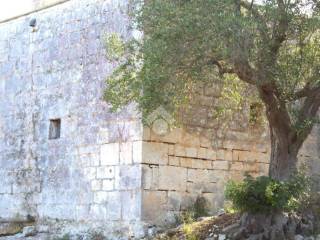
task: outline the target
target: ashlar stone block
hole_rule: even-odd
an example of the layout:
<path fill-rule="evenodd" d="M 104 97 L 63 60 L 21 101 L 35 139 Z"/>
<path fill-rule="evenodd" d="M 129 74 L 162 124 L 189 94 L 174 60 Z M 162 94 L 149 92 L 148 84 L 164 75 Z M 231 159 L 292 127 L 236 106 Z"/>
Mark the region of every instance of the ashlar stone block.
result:
<path fill-rule="evenodd" d="M 92 181 L 91 182 L 91 188 L 94 192 L 95 191 L 101 190 L 102 184 L 103 183 L 99 180 L 94 180 Z"/>
<path fill-rule="evenodd" d="M 207 149 L 206 148 L 202 148 L 202 147 L 198 149 L 197 157 L 202 159 L 206 159 L 207 157 Z"/>
<path fill-rule="evenodd" d="M 161 143 L 145 142 L 144 141 L 142 151 L 143 149 L 143 155 L 142 157 L 143 163 L 153 164 L 166 165 L 168 164 L 168 144 Z"/>
<path fill-rule="evenodd" d="M 97 170 L 97 179 L 111 179 L 115 177 L 115 167 L 111 166 L 109 167 L 98 167 Z"/>
<path fill-rule="evenodd" d="M 124 143 L 120 143 L 120 164 L 123 165 L 127 165 L 132 164 L 132 143 L 130 142 L 126 142 Z"/>
<path fill-rule="evenodd" d="M 125 190 L 132 190 L 137 189 L 141 187 L 141 166 L 139 165 L 131 165 L 129 166 L 123 166 L 117 167 L 116 173 L 115 176 L 115 187 L 116 189 Z"/>
<path fill-rule="evenodd" d="M 142 163 L 143 146 L 143 141 L 135 141 L 134 143 L 133 141 L 132 157 L 133 163 Z"/>
<path fill-rule="evenodd" d="M 142 207 L 143 205 L 142 212 L 142 220 L 144 220 L 154 222 L 161 222 L 163 214 L 167 207 L 166 205 L 167 203 L 167 193 L 164 191 L 144 191 L 142 194 Z"/>
<path fill-rule="evenodd" d="M 168 194 L 168 200 L 167 204 L 169 209 L 175 211 L 187 210 L 191 206 L 193 205 L 197 196 L 197 194 L 195 193 L 182 193 L 173 191 L 169 191 Z"/>
<path fill-rule="evenodd" d="M 197 148 L 190 147 L 187 147 L 186 149 L 185 147 L 186 157 L 194 158 L 197 158 Z"/>
<path fill-rule="evenodd" d="M 188 179 L 187 177 L 188 182 L 202 183 L 204 184 L 211 183 L 215 183 L 217 180 L 216 172 L 212 170 L 196 169 L 188 169 L 187 174 L 188 172 Z"/>
<path fill-rule="evenodd" d="M 114 191 L 116 192 L 108 192 L 108 200 L 106 206 L 107 204 L 107 218 L 111 220 L 120 220 L 121 218 L 121 192 Z"/>
<path fill-rule="evenodd" d="M 100 156 L 102 166 L 114 165 L 118 165 L 119 163 L 120 152 L 119 149 L 119 143 L 109 143 L 111 144 L 106 144 L 101 146 L 101 158 Z"/>
<path fill-rule="evenodd" d="M 213 161 L 212 164 L 212 168 L 216 170 L 228 170 L 229 168 L 229 162 L 227 161 L 223 161 L 215 160 L 217 161 Z"/>
<path fill-rule="evenodd" d="M 187 169 L 179 167 L 171 166 L 160 166 L 159 169 L 159 189 L 164 190 L 187 191 L 186 190 Z"/>
<path fill-rule="evenodd" d="M 122 218 L 126 220 L 139 220 L 139 219 L 141 216 L 141 191 L 123 191 L 122 193 L 121 191 L 121 196 L 122 214 Z"/>
<path fill-rule="evenodd" d="M 114 190 L 115 180 L 113 179 L 106 179 L 102 181 L 102 187 L 101 189 L 105 191 L 110 191 Z"/>
<path fill-rule="evenodd" d="M 206 154 L 206 158 L 212 160 L 216 160 L 217 156 L 216 151 L 212 149 L 208 148 L 210 149 L 207 149 Z"/>
<path fill-rule="evenodd" d="M 169 165 L 174 166 L 179 166 L 180 164 L 180 158 L 178 157 L 173 156 L 169 156 Z"/>

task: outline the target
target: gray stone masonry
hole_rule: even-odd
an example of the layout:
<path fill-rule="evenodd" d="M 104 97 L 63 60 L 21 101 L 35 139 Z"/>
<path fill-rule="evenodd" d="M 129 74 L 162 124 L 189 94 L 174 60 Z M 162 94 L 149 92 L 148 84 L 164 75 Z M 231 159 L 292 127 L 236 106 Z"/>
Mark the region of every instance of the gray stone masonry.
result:
<path fill-rule="evenodd" d="M 41 235 L 47 233 L 87 233 L 91 231 L 103 232 L 111 239 L 141 238 L 150 225 L 165 226 L 174 222 L 176 214 L 190 206 L 198 196 L 203 196 L 209 201 L 211 213 L 216 211 L 224 205 L 224 185 L 230 179 L 241 179 L 247 170 L 255 176 L 267 174 L 270 149 L 265 129 L 251 131 L 246 117 L 242 119 L 222 138 L 211 139 L 214 120 L 209 108 L 219 92 L 214 86 L 199 92 L 198 100 L 190 107 L 185 130 L 175 129 L 162 136 L 157 135 L 152 129 L 142 126 L 140 115 L 133 104 L 119 113 L 111 113 L 109 104 L 102 100 L 106 77 L 114 70 L 115 63 L 108 61 L 105 55 L 104 37 L 115 32 L 127 39 L 133 35 L 127 14 L 128 0 L 43 0 L 34 5 L 44 8 L 46 3 L 62 3 L 0 23 L 0 225 L 35 219 L 35 230 Z M 312 163 L 313 171 L 319 171 L 319 128 L 315 128 L 300 153 L 300 158 Z M 212 142 L 219 143 L 212 148 Z"/>
<path fill-rule="evenodd" d="M 0 24 L 0 209 L 0 219 L 7 221 L 24 220 L 29 216 L 35 217 L 40 229 L 45 225 L 50 226 L 49 231 L 77 232 L 95 228 L 101 229 L 106 233 L 116 236 L 118 232 L 125 236 L 140 235 L 142 227 L 140 223 L 141 207 L 141 168 L 139 163 L 133 161 L 134 155 L 142 155 L 134 149 L 137 141 L 141 140 L 142 129 L 138 114 L 131 105 L 120 113 L 110 113 L 108 104 L 102 100 L 106 77 L 114 67 L 114 63 L 106 61 L 103 38 L 109 33 L 118 32 L 123 38 L 128 38 L 132 35 L 128 28 L 129 20 L 126 14 L 128 6 L 125 0 L 73 0 Z M 31 19 L 36 19 L 36 27 L 29 27 Z M 58 135 L 49 136 L 50 131 L 61 131 Z"/>

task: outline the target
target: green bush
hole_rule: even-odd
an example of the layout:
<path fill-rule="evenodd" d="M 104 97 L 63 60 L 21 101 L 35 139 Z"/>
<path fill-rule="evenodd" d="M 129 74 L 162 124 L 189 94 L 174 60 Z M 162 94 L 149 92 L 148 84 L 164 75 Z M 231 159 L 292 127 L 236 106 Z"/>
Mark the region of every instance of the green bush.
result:
<path fill-rule="evenodd" d="M 207 201 L 204 197 L 200 196 L 198 196 L 193 204 L 186 209 L 186 210 L 181 212 L 178 216 L 174 216 L 176 217 L 176 222 L 179 224 L 188 224 L 193 222 L 199 218 L 200 217 L 208 216 L 209 214 L 208 202 Z"/>
<path fill-rule="evenodd" d="M 299 208 L 300 200 L 306 197 L 310 193 L 311 183 L 310 178 L 302 173 L 298 173 L 285 182 L 281 182 L 266 176 L 262 176 L 255 179 L 249 175 L 245 177 L 244 181 L 237 183 L 233 181 L 228 182 L 225 193 L 227 200 L 230 200 L 235 208 L 241 212 L 266 213 L 277 211 L 291 211 Z"/>

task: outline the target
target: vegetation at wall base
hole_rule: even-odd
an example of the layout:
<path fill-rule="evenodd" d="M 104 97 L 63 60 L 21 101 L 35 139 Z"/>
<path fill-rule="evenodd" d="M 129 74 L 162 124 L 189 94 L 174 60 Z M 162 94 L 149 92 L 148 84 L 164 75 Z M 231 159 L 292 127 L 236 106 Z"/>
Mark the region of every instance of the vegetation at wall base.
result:
<path fill-rule="evenodd" d="M 289 212 L 298 210 L 302 199 L 310 198 L 311 190 L 311 179 L 302 173 L 297 173 L 288 180 L 286 181 L 280 181 L 267 176 L 262 176 L 255 178 L 247 174 L 242 182 L 229 181 L 227 185 L 225 194 L 227 199 L 233 203 L 234 208 L 241 212 L 260 213 L 271 213 L 284 211 Z"/>
<path fill-rule="evenodd" d="M 198 218 L 203 217 L 209 216 L 209 211 L 208 202 L 203 196 L 199 195 L 193 203 L 184 210 L 183 210 L 176 215 L 175 214 L 176 224 L 189 224 L 196 221 Z"/>

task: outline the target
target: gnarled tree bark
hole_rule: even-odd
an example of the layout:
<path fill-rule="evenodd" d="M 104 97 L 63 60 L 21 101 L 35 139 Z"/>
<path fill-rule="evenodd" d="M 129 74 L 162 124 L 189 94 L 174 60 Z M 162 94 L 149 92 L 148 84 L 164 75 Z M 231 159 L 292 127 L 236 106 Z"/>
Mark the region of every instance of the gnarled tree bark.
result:
<path fill-rule="evenodd" d="M 280 130 L 275 126 L 270 126 L 271 150 L 270 157 L 270 161 L 269 176 L 274 179 L 281 180 L 285 180 L 289 178 L 291 174 L 297 170 L 297 163 L 298 159 L 297 157 L 299 149 L 296 148 L 294 143 L 287 137 L 287 133 L 281 134 L 281 130 Z"/>
<path fill-rule="evenodd" d="M 263 86 L 259 88 L 259 94 L 266 107 L 266 114 L 269 124 L 270 132 L 271 148 L 270 161 L 269 176 L 278 180 L 286 180 L 297 170 L 298 154 L 302 145 L 312 130 L 320 103 L 320 91 L 310 91 L 309 95 L 303 99 L 301 99 L 301 104 L 299 117 L 294 124 L 290 118 L 289 113 L 285 102 L 279 96 L 275 87 L 271 85 L 268 86 Z"/>

